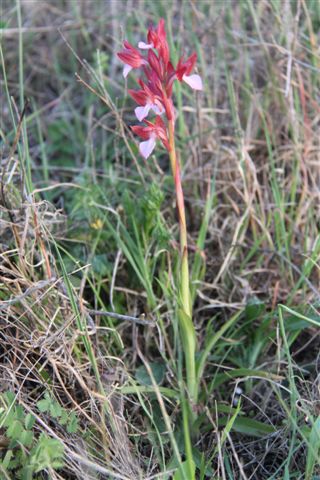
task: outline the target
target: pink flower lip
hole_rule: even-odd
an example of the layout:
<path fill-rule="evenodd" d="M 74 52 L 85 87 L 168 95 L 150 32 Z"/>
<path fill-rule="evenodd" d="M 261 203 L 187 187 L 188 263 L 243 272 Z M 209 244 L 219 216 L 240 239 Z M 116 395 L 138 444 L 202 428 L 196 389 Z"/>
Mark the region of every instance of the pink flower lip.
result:
<path fill-rule="evenodd" d="M 203 85 L 202 80 L 200 76 L 196 74 L 190 75 L 186 75 L 184 74 L 182 78 L 183 81 L 189 85 L 192 89 L 197 90 L 203 90 Z"/>
<path fill-rule="evenodd" d="M 154 133 L 152 133 L 149 139 L 143 142 L 140 142 L 139 146 L 139 150 L 142 156 L 146 159 L 150 156 L 154 149 L 156 144 L 156 134 Z"/>
<path fill-rule="evenodd" d="M 141 123 L 141 121 L 148 116 L 151 106 L 151 104 L 147 103 L 146 105 L 137 107 L 135 109 L 135 113 L 137 118 Z"/>
<path fill-rule="evenodd" d="M 123 70 L 123 74 L 124 78 L 126 78 L 131 70 L 133 69 L 133 67 L 127 64 L 125 64 Z"/>
<path fill-rule="evenodd" d="M 143 106 L 136 107 L 135 109 L 135 113 L 137 118 L 140 122 L 144 120 L 148 115 L 151 109 L 156 115 L 160 115 L 164 113 L 164 108 L 160 105 L 159 107 L 158 105 L 154 103 L 149 102 Z"/>
<path fill-rule="evenodd" d="M 141 49 L 149 49 L 154 48 L 154 44 L 152 42 L 148 44 L 142 41 L 141 40 L 138 44 L 138 48 Z"/>

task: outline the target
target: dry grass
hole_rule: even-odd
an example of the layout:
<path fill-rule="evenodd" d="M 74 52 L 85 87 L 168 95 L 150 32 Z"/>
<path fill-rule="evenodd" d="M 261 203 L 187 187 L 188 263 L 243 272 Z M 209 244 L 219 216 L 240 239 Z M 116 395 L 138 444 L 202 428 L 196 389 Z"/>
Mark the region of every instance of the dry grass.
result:
<path fill-rule="evenodd" d="M 61 440 L 65 445 L 67 462 L 65 471 L 78 478 L 96 478 L 88 473 L 93 462 L 96 470 L 106 474 L 108 470 L 113 472 L 114 478 L 132 478 L 139 470 L 137 462 L 130 454 L 122 399 L 113 391 L 123 375 L 124 368 L 120 359 L 109 358 L 105 340 L 105 329 L 96 325 L 88 313 L 78 292 L 74 292 L 81 319 L 88 328 L 78 330 L 75 314 L 64 278 L 58 272 L 52 250 L 54 246 L 50 240 L 54 232 L 59 230 L 64 222 L 62 215 L 45 202 L 21 198 L 17 189 L 14 196 L 9 194 L 13 186 L 13 181 L 10 188 L 4 189 L 2 199 L 6 206 L 2 211 L 2 247 L 0 271 L 2 288 L 1 318 L 1 392 L 9 390 L 14 392 L 22 405 L 38 419 L 40 429 Z M 66 435 L 64 429 L 46 415 L 41 415 L 36 408 L 36 402 L 42 398 L 45 391 L 49 391 L 64 407 L 76 413 L 83 430 L 91 434 L 92 445 L 89 452 L 81 435 Z M 83 347 L 83 335 L 90 342 L 97 358 L 101 381 L 106 395 L 102 395 L 97 391 L 91 362 Z M 57 473 L 52 472 L 52 478 L 63 478 Z M 104 463 L 106 458 L 110 458 L 107 469 Z"/>

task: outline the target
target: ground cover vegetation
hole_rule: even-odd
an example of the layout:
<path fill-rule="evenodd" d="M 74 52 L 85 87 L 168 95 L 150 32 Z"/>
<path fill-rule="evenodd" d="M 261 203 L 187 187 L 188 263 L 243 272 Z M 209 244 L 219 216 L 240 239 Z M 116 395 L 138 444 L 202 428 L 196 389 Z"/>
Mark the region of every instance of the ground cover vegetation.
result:
<path fill-rule="evenodd" d="M 320 5 L 317 0 L 161 1 L 134 0 L 52 1 L 5 0 L 1 3 L 0 36 L 1 82 L 0 263 L 0 479 L 155 479 L 320 479 L 319 267 L 320 139 Z M 164 18 L 173 65 L 197 51 L 196 73 L 202 77 L 203 90 L 194 92 L 185 82 L 175 82 L 173 92 L 176 117 L 175 136 L 185 200 L 192 314 L 196 342 L 194 396 L 191 392 L 181 318 L 179 219 L 168 151 L 159 143 L 147 160 L 140 155 L 138 141 L 129 127 L 138 123 L 128 89 L 138 88 L 132 74 L 124 80 L 118 55 L 124 39 L 135 45 L 145 40 L 150 21 L 155 25 Z"/>

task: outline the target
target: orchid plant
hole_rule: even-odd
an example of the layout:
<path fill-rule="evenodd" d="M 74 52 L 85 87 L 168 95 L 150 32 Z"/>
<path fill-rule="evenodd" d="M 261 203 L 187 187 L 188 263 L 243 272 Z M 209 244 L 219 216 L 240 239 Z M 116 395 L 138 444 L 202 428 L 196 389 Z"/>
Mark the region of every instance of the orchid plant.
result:
<path fill-rule="evenodd" d="M 140 41 L 137 49 L 125 40 L 123 50 L 117 55 L 124 64 L 123 72 L 124 78 L 134 69 L 139 71 L 140 77 L 137 81 L 139 86 L 139 90 L 129 90 L 129 93 L 138 105 L 135 109 L 135 115 L 142 124 L 131 127 L 134 133 L 142 139 L 139 145 L 139 150 L 142 156 L 147 159 L 151 155 L 155 148 L 158 139 L 169 153 L 175 186 L 180 228 L 180 244 L 181 266 L 179 282 L 180 289 L 179 318 L 186 364 L 187 382 L 189 397 L 192 402 L 197 402 L 197 387 L 195 361 L 196 343 L 196 336 L 192 318 L 192 308 L 190 295 L 187 233 L 183 190 L 181 182 L 180 165 L 175 146 L 175 112 L 173 100 L 173 85 L 175 81 L 184 82 L 195 90 L 202 90 L 203 86 L 201 78 L 198 74 L 192 73 L 197 59 L 196 52 L 185 60 L 181 57 L 175 68 L 170 60 L 170 55 L 165 28 L 165 23 L 162 18 L 156 28 L 152 26 L 148 29 L 147 42 Z M 155 114 L 155 121 L 146 120 L 150 114 Z"/>

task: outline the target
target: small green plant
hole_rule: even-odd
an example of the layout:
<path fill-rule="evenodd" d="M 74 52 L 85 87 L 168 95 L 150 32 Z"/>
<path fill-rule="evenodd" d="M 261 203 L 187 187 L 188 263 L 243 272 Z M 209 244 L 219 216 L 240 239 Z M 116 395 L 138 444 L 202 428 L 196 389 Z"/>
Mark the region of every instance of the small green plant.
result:
<path fill-rule="evenodd" d="M 23 480 L 29 480 L 37 478 L 35 475 L 46 469 L 58 469 L 63 467 L 64 461 L 63 462 L 64 448 L 63 443 L 56 439 L 51 438 L 43 432 L 38 438 L 34 429 L 36 420 L 35 416 L 30 413 L 26 413 L 24 409 L 21 405 L 17 404 L 15 396 L 12 392 L 6 392 L 0 396 L 0 426 L 4 431 L 4 443 L 6 447 L 6 451 L 0 459 L 0 468 L 1 478 Z M 75 433 L 78 428 L 78 421 L 74 411 L 70 414 L 55 400 L 46 392 L 44 399 L 40 400 L 37 404 L 39 411 L 48 413 L 53 419 L 56 419 L 61 426 L 65 425 L 68 433 Z"/>
<path fill-rule="evenodd" d="M 0 421 L 0 426 L 6 430 L 6 436 L 9 442 L 9 446 L 14 448 L 18 442 L 23 446 L 30 447 L 34 440 L 33 431 L 32 431 L 35 421 L 33 414 L 26 414 L 21 405 L 16 405 L 15 400 L 15 395 L 11 392 L 7 392 L 1 396 Z"/>
<path fill-rule="evenodd" d="M 40 412 L 44 413 L 48 413 L 53 419 L 56 419 L 61 426 L 66 426 L 67 433 L 76 433 L 78 429 L 78 422 L 76 414 L 73 412 L 70 413 L 59 404 L 55 399 L 51 398 L 50 393 L 46 392 L 43 399 L 37 402 L 37 406 Z"/>

